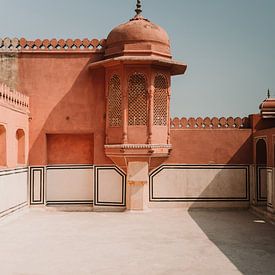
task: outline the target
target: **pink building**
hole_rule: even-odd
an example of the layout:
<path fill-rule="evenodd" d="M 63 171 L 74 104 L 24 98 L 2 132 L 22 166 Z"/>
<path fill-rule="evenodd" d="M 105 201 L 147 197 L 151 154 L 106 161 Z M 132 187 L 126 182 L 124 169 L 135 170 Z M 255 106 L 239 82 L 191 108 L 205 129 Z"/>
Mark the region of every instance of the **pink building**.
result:
<path fill-rule="evenodd" d="M 188 65 L 172 59 L 169 38 L 165 30 L 142 16 L 138 0 L 136 15 L 127 22 L 116 27 L 110 32 L 106 40 L 88 39 L 46 40 L 6 39 L 0 40 L 0 66 L 1 70 L 0 103 L 0 216 L 24 206 L 87 205 L 94 210 L 138 210 L 150 207 L 249 207 L 274 219 L 275 203 L 274 167 L 275 163 L 275 129 L 275 100 L 268 98 L 260 105 L 261 113 L 242 118 L 170 118 L 171 77 L 185 73 Z"/>

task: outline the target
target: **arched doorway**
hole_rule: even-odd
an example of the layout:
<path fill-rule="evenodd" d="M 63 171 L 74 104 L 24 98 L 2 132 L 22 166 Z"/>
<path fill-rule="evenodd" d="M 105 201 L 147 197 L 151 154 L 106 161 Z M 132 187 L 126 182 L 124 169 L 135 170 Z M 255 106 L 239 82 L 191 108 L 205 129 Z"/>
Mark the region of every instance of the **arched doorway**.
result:
<path fill-rule="evenodd" d="M 22 129 L 18 129 L 16 132 L 17 144 L 17 164 L 24 164 L 26 163 L 25 158 L 25 134 L 23 130 Z"/>
<path fill-rule="evenodd" d="M 0 125 L 0 166 L 6 166 L 7 164 L 7 160 L 6 137 L 6 130 L 4 126 L 2 125 Z"/>
<path fill-rule="evenodd" d="M 260 204 L 266 204 L 267 198 L 267 147 L 265 139 L 261 138 L 256 143 L 256 166 L 257 186 L 257 201 L 262 203 Z"/>

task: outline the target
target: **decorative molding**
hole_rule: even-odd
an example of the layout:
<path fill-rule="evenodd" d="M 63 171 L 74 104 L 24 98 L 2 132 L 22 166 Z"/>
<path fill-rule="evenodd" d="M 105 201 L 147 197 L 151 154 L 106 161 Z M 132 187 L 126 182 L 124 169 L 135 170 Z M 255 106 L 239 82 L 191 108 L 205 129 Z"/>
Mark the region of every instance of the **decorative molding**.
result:
<path fill-rule="evenodd" d="M 81 40 L 82 39 L 65 39 L 67 40 L 62 39 L 56 40 L 58 39 L 45 39 L 43 40 L 37 39 L 33 41 L 31 40 L 27 40 L 24 38 L 19 38 L 21 39 L 15 38 L 11 39 L 7 37 L 3 39 L 0 38 L 0 52 L 102 52 L 104 49 L 106 41 L 105 39 L 97 40 L 99 39 L 94 39 L 90 40 L 86 38 Z"/>
<path fill-rule="evenodd" d="M 197 118 L 192 117 L 190 118 L 182 117 L 181 119 L 177 117 L 173 119 L 171 119 L 170 125 L 171 129 L 250 129 L 250 127 L 249 118 L 247 117 L 242 118 L 238 117 L 235 118 L 231 117 L 226 118 L 224 117 L 219 118 L 215 117 L 211 118 L 208 117 L 204 118 L 199 117 Z"/>
<path fill-rule="evenodd" d="M 1 169 L 0 172 L 0 176 L 3 176 L 15 174 L 26 172 L 28 172 L 28 167 L 19 167 L 11 169 L 9 168 L 5 169 Z"/>
<path fill-rule="evenodd" d="M 7 215 L 20 209 L 28 205 L 26 200 L 25 202 L 23 202 L 19 204 L 4 210 L 5 211 L 1 211 L 0 214 L 0 218 L 1 218 Z"/>
<path fill-rule="evenodd" d="M 53 200 L 47 200 L 46 202 L 46 206 L 53 205 L 74 205 L 85 204 L 85 205 L 89 204 L 89 205 L 93 204 L 93 200 L 57 200 L 59 201 Z"/>
<path fill-rule="evenodd" d="M 81 165 L 83 164 L 67 164 L 69 165 L 63 164 L 65 165 L 48 165 L 46 166 L 46 170 L 52 170 L 69 169 L 93 169 L 94 167 L 93 165 L 85 164 Z"/>
<path fill-rule="evenodd" d="M 112 145 L 104 145 L 105 148 L 112 149 L 147 149 L 164 148 L 168 148 L 168 149 L 172 148 L 172 145 L 170 144 L 114 144 Z"/>
<path fill-rule="evenodd" d="M 228 165 L 223 165 L 162 165 L 156 169 L 151 172 L 149 176 L 149 201 L 152 202 L 229 202 L 244 201 L 248 202 L 250 199 L 249 176 L 249 165 Z M 224 169 L 240 169 L 245 170 L 246 179 L 245 184 L 245 197 L 190 197 L 159 197 L 155 196 L 154 191 L 154 177 L 158 174 L 165 169 L 173 169 L 177 170 L 179 169 L 183 170 L 192 169 Z"/>
<path fill-rule="evenodd" d="M 33 205 L 44 204 L 44 177 L 45 179 L 44 175 L 45 167 L 43 166 L 30 166 L 29 171 L 30 174 L 29 179 L 29 183 L 30 189 L 29 187 L 30 195 L 30 205 Z M 38 172 L 39 174 L 39 200 L 35 199 L 35 185 L 36 185 L 34 177 L 35 172 Z"/>

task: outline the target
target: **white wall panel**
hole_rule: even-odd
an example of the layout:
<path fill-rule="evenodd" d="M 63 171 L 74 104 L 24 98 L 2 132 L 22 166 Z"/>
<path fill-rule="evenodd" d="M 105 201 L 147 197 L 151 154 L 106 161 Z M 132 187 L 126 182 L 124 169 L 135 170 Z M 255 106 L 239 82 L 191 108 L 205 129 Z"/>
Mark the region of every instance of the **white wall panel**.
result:
<path fill-rule="evenodd" d="M 19 169 L 11 169 L 3 171 L 0 171 L 0 217 L 11 211 L 13 211 L 27 204 L 27 183 L 28 173 L 27 168 L 23 168 Z"/>
<path fill-rule="evenodd" d="M 126 177 L 123 171 L 118 168 L 114 166 L 102 166 L 100 167 L 95 167 L 95 200 L 94 204 L 98 206 L 125 206 L 125 193 Z"/>
<path fill-rule="evenodd" d="M 48 166 L 46 172 L 46 200 L 47 204 L 52 203 L 93 203 L 93 166 L 67 165 L 65 166 Z"/>
<path fill-rule="evenodd" d="M 165 200 L 169 201 L 208 200 L 248 200 L 249 196 L 248 176 L 248 166 L 206 166 L 184 165 L 176 165 L 174 166 L 164 165 L 151 173 L 150 178 L 150 200 L 153 201 Z"/>

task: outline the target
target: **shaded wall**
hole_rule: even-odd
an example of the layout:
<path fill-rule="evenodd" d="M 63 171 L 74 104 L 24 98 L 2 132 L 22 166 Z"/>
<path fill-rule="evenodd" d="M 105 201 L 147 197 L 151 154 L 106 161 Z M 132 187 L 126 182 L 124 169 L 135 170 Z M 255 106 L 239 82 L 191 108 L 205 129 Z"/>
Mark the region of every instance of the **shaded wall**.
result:
<path fill-rule="evenodd" d="M 102 58 L 101 53 L 66 53 L 36 52 L 34 53 L 20 53 L 19 58 L 19 88 L 30 97 L 30 110 L 31 114 L 30 125 L 30 144 L 29 161 L 30 165 L 47 165 L 47 143 L 46 134 L 89 134 L 95 140 L 91 141 L 94 145 L 94 163 L 111 163 L 105 156 L 103 148 L 105 135 L 105 124 L 104 120 L 105 112 L 104 81 L 104 71 L 99 70 L 91 72 L 86 66 L 90 61 Z M 77 164 L 79 157 L 76 151 L 75 163 Z M 84 163 L 81 159 L 79 163 Z"/>

